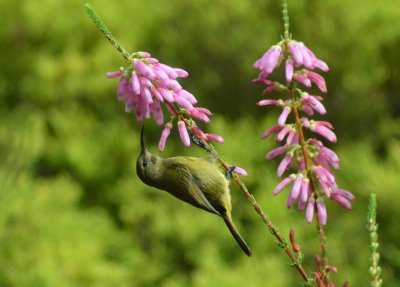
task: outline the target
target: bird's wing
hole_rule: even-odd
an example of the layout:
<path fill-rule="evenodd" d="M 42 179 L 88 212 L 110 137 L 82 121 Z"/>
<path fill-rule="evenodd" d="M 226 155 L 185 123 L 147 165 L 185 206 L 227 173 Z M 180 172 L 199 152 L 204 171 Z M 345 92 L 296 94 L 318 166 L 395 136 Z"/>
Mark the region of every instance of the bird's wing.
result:
<path fill-rule="evenodd" d="M 196 180 L 190 172 L 190 171 L 185 165 L 177 163 L 176 166 L 176 170 L 183 184 L 186 191 L 188 191 L 189 195 L 203 208 L 209 211 L 218 215 L 221 215 L 213 206 L 207 198 L 196 182 Z"/>

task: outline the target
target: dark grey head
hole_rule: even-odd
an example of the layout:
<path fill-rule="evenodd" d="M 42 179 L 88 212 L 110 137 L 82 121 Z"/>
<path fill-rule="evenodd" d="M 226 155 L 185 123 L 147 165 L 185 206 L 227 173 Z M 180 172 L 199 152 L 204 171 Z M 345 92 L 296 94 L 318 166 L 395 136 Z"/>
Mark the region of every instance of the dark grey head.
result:
<path fill-rule="evenodd" d="M 152 154 L 145 149 L 144 138 L 144 128 L 142 126 L 140 144 L 141 142 L 141 151 L 138 157 L 136 165 L 136 171 L 139 178 L 145 183 L 149 185 L 154 186 L 154 181 L 160 174 L 161 159 Z"/>

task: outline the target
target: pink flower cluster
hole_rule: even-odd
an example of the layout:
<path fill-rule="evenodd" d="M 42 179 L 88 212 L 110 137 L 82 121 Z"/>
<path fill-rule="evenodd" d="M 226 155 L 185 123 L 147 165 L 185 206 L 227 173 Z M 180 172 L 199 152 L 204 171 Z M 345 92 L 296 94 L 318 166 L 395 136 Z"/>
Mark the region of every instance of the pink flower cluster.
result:
<path fill-rule="evenodd" d="M 134 110 L 136 115 L 137 121 L 141 122 L 145 119 L 149 119 L 152 114 L 157 124 L 164 125 L 164 114 L 161 106 L 164 105 L 172 116 L 170 121 L 166 123 L 159 142 L 159 150 L 163 151 L 168 137 L 173 126 L 173 121 L 177 116 L 175 109 L 179 111 L 181 115 L 178 119 L 177 125 L 181 140 L 186 147 L 190 146 L 190 137 L 187 129 L 205 141 L 214 141 L 220 143 L 224 142 L 223 138 L 217 135 L 204 133 L 196 124 L 193 119 L 197 119 L 206 123 L 210 122 L 209 118 L 212 114 L 208 109 L 200 107 L 195 107 L 197 100 L 191 93 L 182 88 L 176 78 L 187 77 L 189 73 L 184 70 L 179 68 L 174 68 L 160 62 L 156 59 L 146 52 L 139 52 L 133 54 L 127 66 L 122 68 L 118 71 L 107 73 L 107 78 L 120 78 L 117 94 L 119 100 L 125 101 L 125 111 L 129 113 Z M 183 115 L 187 116 L 190 121 L 183 118 Z"/>
<path fill-rule="evenodd" d="M 326 73 L 329 69 L 326 63 L 316 57 L 314 53 L 301 42 L 291 40 L 287 41 L 283 40 L 269 49 L 260 59 L 255 62 L 254 68 L 261 70 L 258 76 L 253 82 L 267 86 L 263 91 L 264 95 L 273 92 L 281 92 L 285 91 L 292 95 L 287 99 L 265 99 L 258 102 L 258 106 L 273 105 L 283 108 L 276 125 L 263 132 L 263 139 L 275 134 L 275 141 L 283 144 L 269 152 L 265 158 L 269 160 L 281 155 L 285 155 L 278 167 L 277 172 L 278 177 L 282 177 L 285 172 L 293 168 L 297 171 L 284 178 L 275 188 L 274 195 L 278 194 L 288 185 L 292 185 L 287 201 L 288 209 L 297 201 L 299 210 L 306 210 L 306 219 L 310 224 L 314 215 L 314 210 L 317 210 L 317 215 L 320 223 L 325 225 L 327 221 L 327 212 L 323 198 L 327 198 L 337 202 L 347 209 L 352 209 L 350 201 L 355 199 L 354 195 L 349 192 L 338 187 L 332 170 L 339 168 L 339 159 L 336 153 L 327 147 L 320 141 L 314 138 L 305 139 L 299 135 L 301 130 L 308 130 L 323 137 L 330 142 L 335 143 L 337 139 L 330 122 L 309 119 L 315 112 L 321 115 L 326 114 L 326 109 L 322 103 L 323 97 L 316 95 L 312 95 L 300 89 L 298 83 L 310 89 L 314 84 L 323 94 L 327 93 L 326 83 L 323 76 L 311 70 L 318 69 Z M 273 72 L 285 60 L 285 74 L 287 83 L 283 84 L 268 78 Z M 306 115 L 300 118 L 298 122 L 292 123 L 288 122 L 289 115 L 295 111 L 298 115 L 302 110 Z M 315 183 L 319 183 L 319 189 Z"/>

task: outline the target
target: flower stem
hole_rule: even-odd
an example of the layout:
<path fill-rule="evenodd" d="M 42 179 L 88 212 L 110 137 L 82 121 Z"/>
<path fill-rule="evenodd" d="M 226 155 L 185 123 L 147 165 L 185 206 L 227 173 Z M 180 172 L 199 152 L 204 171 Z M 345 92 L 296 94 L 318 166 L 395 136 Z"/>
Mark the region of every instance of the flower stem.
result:
<path fill-rule="evenodd" d="M 287 0 L 282 0 L 282 16 L 284 24 L 284 36 L 285 40 L 289 40 L 290 35 L 289 32 L 289 20 L 288 11 Z"/>
<path fill-rule="evenodd" d="M 315 203 L 314 208 L 317 213 L 317 208 L 316 203 L 318 198 L 318 194 L 316 191 L 314 179 L 311 170 L 311 162 L 309 154 L 306 145 L 305 137 L 303 131 L 298 109 L 296 105 L 293 105 L 293 110 L 295 118 L 296 126 L 299 136 L 299 142 L 302 148 L 302 151 L 305 163 L 305 168 L 307 172 L 307 176 L 309 180 L 310 186 L 311 191 L 315 199 Z M 322 262 L 321 263 L 323 271 L 328 264 L 328 259 L 326 253 L 326 237 L 323 226 L 320 221 L 317 215 L 316 218 L 317 228 L 319 235 L 320 239 L 321 253 Z M 289 95 L 293 104 L 296 101 L 295 96 L 295 92 L 294 87 L 292 82 L 289 88 Z M 329 281 L 329 273 L 327 273 L 325 278 L 322 279 L 325 281 Z M 288 40 L 285 44 L 288 51 Z"/>
<path fill-rule="evenodd" d="M 309 282 L 309 278 L 301 263 L 289 247 L 286 239 L 280 234 L 279 230 L 272 222 L 268 215 L 263 211 L 261 207 L 256 200 L 254 196 L 250 193 L 245 185 L 236 174 L 233 174 L 232 177 L 242 191 L 252 204 L 255 210 L 262 220 L 267 226 L 269 230 L 272 234 L 278 241 L 279 245 L 289 257 L 291 261 L 291 265 L 295 267 L 306 282 Z M 181 112 L 178 111 L 172 103 L 166 103 L 179 119 L 185 122 L 185 125 L 189 128 L 191 128 L 191 124 L 189 120 L 184 117 Z M 231 165 L 224 161 L 222 157 L 217 153 L 217 159 L 220 164 L 228 171 L 230 169 Z M 209 151 L 216 151 L 214 147 L 204 140 L 196 135 L 199 141 L 200 141 L 207 147 Z"/>
<path fill-rule="evenodd" d="M 377 229 L 378 231 L 378 225 L 376 222 L 376 208 L 377 210 L 376 194 L 371 194 L 370 196 L 368 212 L 368 222 L 367 227 L 369 232 L 370 242 L 370 251 L 371 249 L 370 261 L 371 265 L 369 269 L 369 272 L 372 278 L 371 287 L 378 287 L 382 286 L 382 279 L 380 278 L 381 270 L 379 263 L 379 258 L 380 256 L 378 250 L 379 246 Z"/>
<path fill-rule="evenodd" d="M 123 47 L 114 37 L 109 30 L 98 14 L 96 12 L 93 7 L 90 3 L 86 3 L 84 6 L 86 7 L 87 12 L 94 22 L 97 27 L 103 34 L 106 38 L 123 56 L 126 60 L 129 60 L 130 55 Z"/>

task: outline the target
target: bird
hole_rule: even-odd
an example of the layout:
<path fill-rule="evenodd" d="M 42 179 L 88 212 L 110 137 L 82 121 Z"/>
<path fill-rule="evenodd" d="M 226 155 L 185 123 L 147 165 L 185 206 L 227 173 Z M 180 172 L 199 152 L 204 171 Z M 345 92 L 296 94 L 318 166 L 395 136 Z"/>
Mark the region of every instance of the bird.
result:
<path fill-rule="evenodd" d="M 141 132 L 141 151 L 137 159 L 136 166 L 136 172 L 141 181 L 145 184 L 158 189 L 166 191 L 177 198 L 193 206 L 222 217 L 229 230 L 239 245 L 246 255 L 251 256 L 252 254 L 251 250 L 238 231 L 232 220 L 231 212 L 232 208 L 229 185 L 231 174 L 234 169 L 234 165 L 229 171 L 224 172 L 217 160 L 218 152 L 212 151 L 210 155 L 202 158 L 186 156 L 178 156 L 167 158 L 161 158 L 149 152 L 146 148 L 144 142 L 144 126 Z"/>

